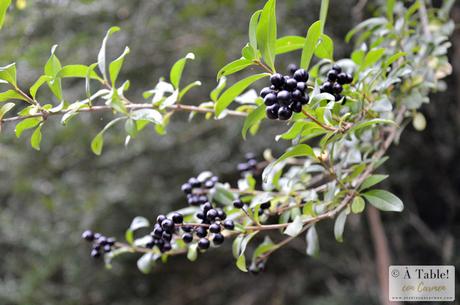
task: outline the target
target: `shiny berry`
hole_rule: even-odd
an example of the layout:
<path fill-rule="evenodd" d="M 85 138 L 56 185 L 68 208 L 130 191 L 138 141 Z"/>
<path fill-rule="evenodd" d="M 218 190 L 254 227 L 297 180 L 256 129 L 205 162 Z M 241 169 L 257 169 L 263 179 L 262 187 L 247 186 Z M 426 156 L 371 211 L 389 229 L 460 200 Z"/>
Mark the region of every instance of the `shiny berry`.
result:
<path fill-rule="evenodd" d="M 275 88 L 280 88 L 284 85 L 285 81 L 285 80 L 281 74 L 278 73 L 271 75 L 270 80 L 271 84 L 275 86 Z"/>
<path fill-rule="evenodd" d="M 337 76 L 338 74 L 336 70 L 330 70 L 327 75 L 327 79 L 332 82 L 333 82 L 337 80 Z"/>
<path fill-rule="evenodd" d="M 192 231 L 192 227 L 188 225 L 184 225 L 180 228 L 185 232 L 190 232 Z"/>
<path fill-rule="evenodd" d="M 111 238 L 107 238 L 107 244 L 111 246 L 113 246 L 115 244 L 116 240 L 114 237 L 109 237 Z"/>
<path fill-rule="evenodd" d="M 268 87 L 263 88 L 260 92 L 260 96 L 263 98 L 265 98 L 266 95 L 272 92 L 272 90 Z"/>
<path fill-rule="evenodd" d="M 212 221 L 213 220 L 217 217 L 217 211 L 214 209 L 209 210 L 206 214 L 206 217 L 207 219 Z"/>
<path fill-rule="evenodd" d="M 306 88 L 306 83 L 304 82 L 297 82 L 297 89 L 301 91 L 302 92 L 304 92 Z"/>
<path fill-rule="evenodd" d="M 205 214 L 202 212 L 197 212 L 195 216 L 197 216 L 195 217 L 202 220 L 205 219 Z"/>
<path fill-rule="evenodd" d="M 101 255 L 99 251 L 95 249 L 94 248 L 91 252 L 91 257 L 96 258 L 100 257 L 100 255 Z"/>
<path fill-rule="evenodd" d="M 300 102 L 303 106 L 304 105 L 308 104 L 309 100 L 309 96 L 307 95 L 303 96 L 300 100 Z"/>
<path fill-rule="evenodd" d="M 232 220 L 228 219 L 229 220 L 225 220 L 223 224 L 224 228 L 228 230 L 233 230 L 234 228 L 234 222 Z"/>
<path fill-rule="evenodd" d="M 275 104 L 267 108 L 266 111 L 266 115 L 268 119 L 272 119 L 273 120 L 278 118 L 278 110 L 280 106 L 277 104 Z"/>
<path fill-rule="evenodd" d="M 183 215 L 177 212 L 174 212 L 171 217 L 172 221 L 176 224 L 181 224 L 183 221 Z"/>
<path fill-rule="evenodd" d="M 224 237 L 222 234 L 218 233 L 216 234 L 215 234 L 213 238 L 213 242 L 215 245 L 219 245 L 223 243 L 225 238 Z"/>
<path fill-rule="evenodd" d="M 344 97 L 342 95 L 338 94 L 334 94 L 335 100 L 335 101 L 339 101 Z"/>
<path fill-rule="evenodd" d="M 302 97 L 304 96 L 304 93 L 300 90 L 297 89 L 293 91 L 292 94 L 292 98 L 297 101 L 299 101 L 301 98 Z"/>
<path fill-rule="evenodd" d="M 203 237 L 207 236 L 207 229 L 204 227 L 200 226 L 195 228 L 195 232 L 197 236 L 202 238 Z"/>
<path fill-rule="evenodd" d="M 88 241 L 93 241 L 94 239 L 94 235 L 92 231 L 88 230 L 87 230 L 83 232 L 81 237 L 83 238 L 81 239 L 84 239 Z"/>
<path fill-rule="evenodd" d="M 216 209 L 217 211 L 217 217 L 221 220 L 225 220 L 227 216 L 225 212 L 221 209 L 220 208 Z"/>
<path fill-rule="evenodd" d="M 192 192 L 192 188 L 191 184 L 187 183 L 186 183 L 182 185 L 181 188 L 182 192 L 184 192 L 186 194 L 190 194 Z"/>
<path fill-rule="evenodd" d="M 201 238 L 198 243 L 198 248 L 202 250 L 205 250 L 209 248 L 210 247 L 210 243 L 208 239 L 204 238 Z"/>
<path fill-rule="evenodd" d="M 172 232 L 173 231 L 175 226 L 174 227 L 174 223 L 173 221 L 169 219 L 166 219 L 162 221 L 161 224 L 162 229 L 168 232 Z"/>
<path fill-rule="evenodd" d="M 160 250 L 162 251 L 160 252 L 166 252 L 171 250 L 172 248 L 171 244 L 169 242 L 165 242 Z"/>
<path fill-rule="evenodd" d="M 342 72 L 342 69 L 339 65 L 335 64 L 332 66 L 332 69 L 336 71 L 338 74 Z"/>
<path fill-rule="evenodd" d="M 207 180 L 206 182 L 205 180 L 204 186 L 205 188 L 210 189 L 214 187 L 215 186 L 215 182 L 211 180 Z"/>
<path fill-rule="evenodd" d="M 109 253 L 111 250 L 111 246 L 107 244 L 103 247 L 103 251 L 106 253 Z"/>
<path fill-rule="evenodd" d="M 324 82 L 320 88 L 320 90 L 324 92 L 331 93 L 332 91 L 332 86 L 333 86 L 331 82 L 325 81 L 327 82 Z"/>
<path fill-rule="evenodd" d="M 286 120 L 290 119 L 292 115 L 292 111 L 287 107 L 280 107 L 279 111 L 278 112 L 278 116 L 280 120 Z"/>
<path fill-rule="evenodd" d="M 212 233 L 219 233 L 221 229 L 220 225 L 216 224 L 215 222 L 213 225 L 212 223 L 209 227 L 209 231 Z"/>
<path fill-rule="evenodd" d="M 276 103 L 277 103 L 277 97 L 274 93 L 270 93 L 266 95 L 264 99 L 264 102 L 266 106 L 270 106 Z"/>
<path fill-rule="evenodd" d="M 298 69 L 294 74 L 294 76 L 293 76 L 295 80 L 300 82 L 304 82 L 308 81 L 309 76 L 307 72 L 303 69 Z"/>
<path fill-rule="evenodd" d="M 290 106 L 290 108 L 293 112 L 297 113 L 300 113 L 302 110 L 302 102 L 298 101 L 293 102 Z"/>
<path fill-rule="evenodd" d="M 203 204 L 201 208 L 202 208 L 203 213 L 205 213 L 211 209 L 212 207 L 211 203 L 209 202 L 205 202 L 207 203 Z"/>
<path fill-rule="evenodd" d="M 189 233 L 185 233 L 184 235 L 183 233 L 182 239 L 185 243 L 189 243 L 193 241 L 193 235 Z"/>
<path fill-rule="evenodd" d="M 166 218 L 166 216 L 162 214 L 158 215 L 158 216 L 156 220 L 158 224 L 161 224 Z"/>
<path fill-rule="evenodd" d="M 239 209 L 243 208 L 244 204 L 240 199 L 236 199 L 238 200 L 233 201 L 233 205 L 234 207 Z"/>
<path fill-rule="evenodd" d="M 285 90 L 281 90 L 283 91 L 278 92 L 277 96 L 278 102 L 282 105 L 288 105 L 290 102 L 291 97 L 291 93 Z"/>
<path fill-rule="evenodd" d="M 287 80 L 285 84 L 285 87 L 287 90 L 292 92 L 293 91 L 297 88 L 297 81 L 295 80 L 296 79 L 291 78 L 287 79 Z"/>
<path fill-rule="evenodd" d="M 292 74 L 294 74 L 298 69 L 297 65 L 293 64 L 289 64 L 288 67 L 288 71 Z"/>
<path fill-rule="evenodd" d="M 345 84 L 351 84 L 353 81 L 353 76 L 349 73 L 347 73 L 346 76 L 346 80 Z"/>
<path fill-rule="evenodd" d="M 260 208 L 266 210 L 264 209 L 269 209 L 271 205 L 271 202 L 269 201 L 267 202 L 265 202 L 260 205 Z"/>
<path fill-rule="evenodd" d="M 160 237 L 162 236 L 163 230 L 160 225 L 155 225 L 153 230 L 152 232 L 153 236 Z"/>
<path fill-rule="evenodd" d="M 165 231 L 162 234 L 162 239 L 166 241 L 171 241 L 172 237 L 172 234 Z"/>
<path fill-rule="evenodd" d="M 201 187 L 201 183 L 197 178 L 191 177 L 193 178 L 190 178 L 188 182 L 190 183 L 193 188 L 197 188 Z"/>
<path fill-rule="evenodd" d="M 339 83 L 334 83 L 333 88 L 333 92 L 336 93 L 337 93 L 337 94 L 342 92 L 343 88 Z"/>
<path fill-rule="evenodd" d="M 347 74 L 343 72 L 341 73 L 339 73 L 337 77 L 337 82 L 342 85 L 345 84 L 346 84 L 348 77 L 347 79 Z"/>

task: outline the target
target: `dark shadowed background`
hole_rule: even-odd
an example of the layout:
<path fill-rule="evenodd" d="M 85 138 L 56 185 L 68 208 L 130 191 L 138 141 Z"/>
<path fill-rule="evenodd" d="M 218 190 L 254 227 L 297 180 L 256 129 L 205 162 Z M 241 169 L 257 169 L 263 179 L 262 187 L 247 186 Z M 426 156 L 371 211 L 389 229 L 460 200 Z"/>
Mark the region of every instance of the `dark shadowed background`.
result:
<path fill-rule="evenodd" d="M 125 149 L 121 130 L 114 129 L 107 133 L 105 150 L 101 157 L 94 156 L 89 149 L 90 140 L 107 122 L 107 116 L 84 115 L 64 128 L 56 118 L 45 126 L 41 152 L 31 149 L 27 137 L 17 139 L 12 136 L 13 126 L 6 126 L 0 140 L 0 304 L 42 305 L 153 304 L 175 305 L 190 304 L 210 305 L 255 304 L 273 305 L 290 304 L 379 304 L 379 291 L 372 240 L 365 216 L 351 218 L 347 225 L 344 244 L 335 243 L 331 222 L 320 224 L 321 257 L 313 260 L 305 255 L 305 241 L 300 238 L 271 258 L 266 272 L 257 276 L 241 273 L 234 265 L 229 242 L 225 246 L 202 255 L 196 263 L 189 263 L 185 257 L 173 257 L 166 265 L 159 264 L 150 275 L 142 275 L 136 268 L 136 256 L 127 256 L 116 261 L 111 270 L 106 270 L 101 262 L 90 259 L 88 246 L 80 241 L 80 233 L 87 228 L 98 230 L 121 239 L 132 218 L 139 214 L 154 219 L 156 214 L 180 208 L 186 205 L 179 186 L 189 177 L 209 168 L 225 180 L 235 182 L 237 178 L 236 165 L 249 150 L 260 155 L 265 147 L 271 147 L 277 155 L 285 147 L 283 143 L 274 141 L 274 135 L 287 127 L 266 123 L 256 137 L 243 141 L 240 134 L 242 120 L 230 118 L 220 121 L 197 119 L 189 123 L 185 114 L 175 116 L 166 136 L 160 137 L 150 128 Z M 247 25 L 252 12 L 263 6 L 264 0 L 167 0 L 85 0 L 28 0 L 24 9 L 13 8 L 0 35 L 0 66 L 17 61 L 20 86 L 26 89 L 40 76 L 52 45 L 59 44 L 58 55 L 64 64 L 95 62 L 102 38 L 110 26 L 117 25 L 123 29 L 113 37 L 109 46 L 112 57 L 118 56 L 126 44 L 132 48 L 121 77 L 131 80 L 130 98 L 141 101 L 142 91 L 152 88 L 159 77 L 168 75 L 169 67 L 188 52 L 194 52 L 198 58 L 187 66 L 184 77 L 188 81 L 199 79 L 205 85 L 192 91 L 184 102 L 194 104 L 204 101 L 215 84 L 216 71 L 227 62 L 240 56 L 239 51 L 246 42 Z M 427 129 L 420 133 L 409 126 L 401 139 L 401 144 L 390 151 L 390 159 L 383 170 L 392 175 L 383 186 L 399 195 L 407 205 L 403 214 L 387 213 L 382 216 L 394 264 L 460 264 L 460 62 L 460 32 L 457 25 L 451 55 L 454 74 L 446 79 L 448 90 L 432 95 L 432 103 L 421 108 L 428 121 Z M 342 42 L 346 32 L 363 18 L 370 16 L 376 5 L 376 1 L 332 0 L 326 31 L 336 40 L 335 57 L 347 56 L 350 48 Z M 280 34 L 304 35 L 309 24 L 316 20 L 320 4 L 317 0 L 278 0 L 278 21 Z M 84 92 L 84 83 L 64 82 L 67 99 L 79 99 Z M 294 55 L 280 59 L 282 66 L 299 59 Z M 460 2 L 452 13 L 458 25 L 460 21 Z"/>

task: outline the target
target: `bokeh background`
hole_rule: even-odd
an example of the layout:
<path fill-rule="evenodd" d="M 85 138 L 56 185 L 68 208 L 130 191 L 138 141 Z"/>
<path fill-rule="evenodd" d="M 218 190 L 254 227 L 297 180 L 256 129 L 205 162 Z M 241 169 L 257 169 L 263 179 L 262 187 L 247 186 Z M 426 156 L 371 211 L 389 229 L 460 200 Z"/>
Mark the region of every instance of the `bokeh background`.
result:
<path fill-rule="evenodd" d="M 185 203 L 180 191 L 182 182 L 204 170 L 211 169 L 223 179 L 235 182 L 238 176 L 235 167 L 247 151 L 261 154 L 265 147 L 271 147 L 276 155 L 286 144 L 273 141 L 273 136 L 287 127 L 266 123 L 258 135 L 244 142 L 239 135 L 243 120 L 229 119 L 220 121 L 197 119 L 189 123 L 185 114 L 174 116 L 166 136 L 160 137 L 151 129 L 144 132 L 126 149 L 123 145 L 122 130 L 114 129 L 107 133 L 105 151 L 101 157 L 94 156 L 88 147 L 91 139 L 107 121 L 108 117 L 97 115 L 84 115 L 63 128 L 57 119 L 51 119 L 43 129 L 44 137 L 40 153 L 31 149 L 26 136 L 18 140 L 12 136 L 13 126 L 5 126 L 0 139 L 0 305 L 39 305 L 158 304 L 171 305 L 194 304 L 210 305 L 253 304 L 275 305 L 282 304 L 379 304 L 379 289 L 373 244 L 366 217 L 353 217 L 347 224 L 344 244 L 335 243 L 331 221 L 319 225 L 321 257 L 313 260 L 305 255 L 305 242 L 301 237 L 271 258 L 266 272 L 257 276 L 241 273 L 234 265 L 229 243 L 200 257 L 196 263 L 189 263 L 185 257 L 173 257 L 166 265 L 160 264 L 148 276 L 137 271 L 135 255 L 117 260 L 111 270 L 104 269 L 102 262 L 90 259 L 88 246 L 79 240 L 81 232 L 88 227 L 121 238 L 132 218 L 139 214 L 154 219 L 156 214 L 183 207 Z M 264 5 L 264 0 L 130 0 L 18 0 L 19 5 L 10 11 L 4 28 L 0 33 L 0 65 L 16 61 L 19 69 L 19 82 L 23 88 L 29 87 L 41 73 L 53 44 L 59 44 L 58 55 L 64 64 L 95 62 L 102 38 L 109 26 L 118 25 L 123 30 L 114 36 L 109 45 L 111 56 L 119 55 L 126 44 L 132 48 L 121 77 L 132 80 L 129 97 L 136 100 L 163 75 L 168 75 L 169 67 L 188 52 L 194 52 L 198 58 L 186 67 L 185 81 L 201 80 L 205 86 L 193 90 L 185 102 L 195 104 L 204 101 L 215 84 L 215 72 L 228 61 L 240 56 L 239 51 L 246 41 L 247 25 L 251 13 Z M 456 2 L 453 14 L 457 26 L 450 55 L 455 73 L 447 79 L 448 90 L 432 95 L 431 103 L 421 109 L 428 121 L 428 128 L 420 134 L 409 125 L 383 170 L 392 174 L 383 186 L 399 195 L 407 205 L 403 214 L 387 213 L 382 216 L 393 262 L 397 264 L 452 264 L 460 267 L 460 55 L 460 3 Z M 370 16 L 377 5 L 376 1 L 332 0 L 326 31 L 336 40 L 335 57 L 346 56 L 351 48 L 342 41 L 346 32 L 363 18 Z M 278 20 L 280 34 L 305 35 L 306 26 L 317 19 L 320 4 L 318 0 L 278 0 Z M 84 90 L 84 83 L 64 82 L 68 100 L 80 98 Z M 281 66 L 297 60 L 298 53 L 281 59 Z"/>

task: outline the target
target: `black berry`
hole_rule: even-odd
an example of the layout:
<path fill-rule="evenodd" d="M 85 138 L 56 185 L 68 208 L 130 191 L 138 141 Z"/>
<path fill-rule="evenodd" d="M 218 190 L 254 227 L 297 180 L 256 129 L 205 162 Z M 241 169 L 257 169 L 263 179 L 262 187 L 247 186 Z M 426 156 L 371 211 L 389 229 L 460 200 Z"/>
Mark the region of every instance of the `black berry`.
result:
<path fill-rule="evenodd" d="M 291 97 L 291 93 L 286 90 L 282 90 L 277 94 L 277 98 L 278 102 L 282 105 L 288 105 L 290 101 Z"/>
<path fill-rule="evenodd" d="M 296 79 L 290 78 L 286 80 L 285 88 L 289 91 L 294 91 L 297 87 L 297 83 Z"/>
<path fill-rule="evenodd" d="M 190 194 L 192 192 L 192 188 L 191 184 L 187 183 L 186 183 L 182 185 L 181 188 L 182 192 L 184 192 L 186 194 Z"/>
<path fill-rule="evenodd" d="M 266 95 L 264 99 L 264 102 L 266 106 L 270 106 L 276 104 L 277 102 L 277 97 L 274 93 L 270 93 Z"/>
<path fill-rule="evenodd" d="M 342 72 L 342 69 L 339 65 L 335 64 L 332 66 L 332 69 L 336 71 L 338 74 Z"/>
<path fill-rule="evenodd" d="M 83 232 L 81 237 L 83 238 L 81 239 L 84 239 L 88 241 L 93 241 L 94 239 L 94 235 L 92 231 L 88 230 L 87 230 Z"/>
<path fill-rule="evenodd" d="M 271 202 L 269 201 L 267 202 L 265 202 L 260 205 L 260 208 L 263 209 L 269 209 L 271 205 Z"/>
<path fill-rule="evenodd" d="M 189 233 L 185 233 L 184 235 L 183 233 L 182 239 L 185 243 L 189 243 L 193 241 L 193 235 Z"/>
<path fill-rule="evenodd" d="M 174 212 L 171 217 L 172 221 L 176 224 L 181 224 L 183 221 L 183 215 L 177 212 Z"/>
<path fill-rule="evenodd" d="M 161 224 L 166 218 L 166 216 L 161 214 L 157 216 L 157 220 L 156 218 L 158 224 Z"/>
<path fill-rule="evenodd" d="M 220 225 L 216 224 L 215 222 L 213 225 L 212 223 L 209 227 L 209 231 L 212 233 L 219 233 L 221 229 Z"/>
<path fill-rule="evenodd" d="M 260 92 L 260 96 L 263 98 L 270 93 L 272 93 L 272 90 L 268 87 L 263 88 Z"/>
<path fill-rule="evenodd" d="M 267 117 L 268 118 L 273 120 L 278 119 L 278 114 L 279 106 L 278 104 L 274 104 L 266 109 L 266 113 Z"/>
<path fill-rule="evenodd" d="M 291 74 L 291 75 L 295 73 L 298 69 L 297 65 L 293 64 L 289 64 L 288 66 L 288 70 Z"/>
<path fill-rule="evenodd" d="M 200 226 L 196 228 L 195 227 L 195 232 L 197 236 L 202 238 L 206 236 L 207 236 L 207 229 L 204 227 Z"/>
<path fill-rule="evenodd" d="M 347 79 L 347 74 L 343 72 L 341 73 L 339 73 L 337 77 L 337 82 L 342 85 L 345 84 L 346 84 L 348 77 Z"/>
<path fill-rule="evenodd" d="M 337 75 L 338 75 L 336 70 L 330 70 L 327 75 L 327 79 L 332 82 L 336 81 L 337 79 Z"/>
<path fill-rule="evenodd" d="M 302 102 L 298 101 L 293 102 L 290 106 L 290 108 L 293 112 L 297 113 L 300 113 L 302 110 Z"/>
<path fill-rule="evenodd" d="M 298 69 L 294 74 L 294 79 L 299 82 L 304 82 L 308 81 L 309 76 L 307 72 L 303 69 Z"/>
<path fill-rule="evenodd" d="M 337 94 L 341 93 L 343 89 L 343 87 L 338 83 L 334 83 L 333 88 L 333 92 Z"/>
<path fill-rule="evenodd" d="M 275 74 L 274 74 L 270 77 L 270 81 L 273 86 L 278 89 L 279 89 L 284 85 L 285 81 L 284 77 L 281 74 L 277 73 Z"/>
<path fill-rule="evenodd" d="M 229 220 L 225 220 L 223 224 L 224 228 L 228 230 L 233 230 L 234 228 L 234 222 L 232 220 L 228 219 Z"/>
<path fill-rule="evenodd" d="M 240 199 L 238 199 L 234 201 L 233 204 L 234 207 L 239 209 L 243 208 L 244 204 Z"/>
<path fill-rule="evenodd" d="M 278 116 L 280 120 L 288 120 L 292 115 L 292 111 L 287 107 L 280 107 L 280 108 L 278 112 Z"/>
<path fill-rule="evenodd" d="M 215 234 L 213 238 L 213 242 L 215 245 L 219 245 L 223 243 L 225 238 L 224 237 L 222 234 L 218 233 L 216 234 Z"/>
<path fill-rule="evenodd" d="M 166 219 L 162 221 L 161 224 L 162 229 L 166 231 L 171 233 L 174 229 L 175 225 L 174 227 L 174 223 L 173 221 L 169 219 Z"/>
<path fill-rule="evenodd" d="M 198 243 L 198 248 L 202 250 L 205 250 L 209 248 L 210 247 L 210 243 L 208 239 L 204 238 L 201 238 Z"/>
<path fill-rule="evenodd" d="M 212 221 L 213 220 L 217 217 L 217 211 L 214 209 L 209 210 L 206 214 L 206 217 L 207 219 Z"/>

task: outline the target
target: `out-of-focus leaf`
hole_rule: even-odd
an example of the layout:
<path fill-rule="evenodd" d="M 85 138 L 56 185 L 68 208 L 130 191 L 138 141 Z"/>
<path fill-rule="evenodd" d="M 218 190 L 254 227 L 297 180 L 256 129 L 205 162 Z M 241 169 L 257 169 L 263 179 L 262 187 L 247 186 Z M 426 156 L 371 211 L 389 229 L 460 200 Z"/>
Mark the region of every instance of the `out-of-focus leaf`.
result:
<path fill-rule="evenodd" d="M 42 138 L 41 127 L 44 125 L 40 124 L 34 131 L 31 137 L 30 144 L 31 142 L 31 145 L 34 149 L 39 151 L 40 149 L 40 145 Z"/>
<path fill-rule="evenodd" d="M 129 54 L 130 50 L 129 47 L 126 47 L 123 53 L 116 59 L 110 63 L 109 68 L 109 73 L 111 81 L 113 87 L 115 87 L 116 81 L 123 64 L 125 57 Z"/>
<path fill-rule="evenodd" d="M 316 257 L 319 255 L 319 241 L 317 232 L 314 225 L 312 225 L 308 230 L 306 234 L 307 249 L 306 250 L 307 255 L 311 256 Z"/>
<path fill-rule="evenodd" d="M 334 228 L 334 233 L 335 239 L 339 242 L 343 242 L 343 233 L 345 224 L 347 217 L 347 212 L 348 211 L 344 210 L 340 212 L 335 221 Z"/>
<path fill-rule="evenodd" d="M 303 227 L 303 223 L 301 217 L 301 216 L 297 215 L 294 219 L 286 228 L 284 232 L 284 234 L 294 237 L 298 235 L 302 231 Z"/>
<path fill-rule="evenodd" d="M 11 3 L 11 0 L 3 0 L 1 1 L 0 2 L 0 30 L 3 27 L 4 21 L 6 14 L 7 10 Z"/>
<path fill-rule="evenodd" d="M 16 77 L 16 68 L 15 63 L 13 63 L 6 66 L 0 67 L 0 79 L 5 81 L 9 83 L 14 86 L 17 86 Z"/>
<path fill-rule="evenodd" d="M 99 69 L 102 75 L 104 80 L 108 81 L 107 73 L 106 68 L 106 48 L 107 42 L 111 35 L 119 31 L 121 29 L 118 27 L 111 27 L 107 32 L 102 42 L 102 44 L 98 54 L 98 61 L 97 61 Z"/>
<path fill-rule="evenodd" d="M 371 204 L 375 207 L 383 211 L 388 211 L 401 212 L 404 208 L 402 201 L 398 197 L 391 193 L 387 191 L 383 190 L 371 190 L 361 195 Z"/>
<path fill-rule="evenodd" d="M 265 116 L 265 111 L 266 107 L 265 104 L 261 103 L 260 105 L 251 112 L 249 114 L 245 119 L 244 124 L 242 130 L 242 136 L 245 140 L 246 139 L 247 131 L 254 125 L 259 123 Z"/>
<path fill-rule="evenodd" d="M 353 201 L 351 205 L 351 209 L 354 214 L 358 214 L 363 212 L 365 208 L 365 202 L 363 198 L 359 196 L 356 196 L 353 200 Z"/>

